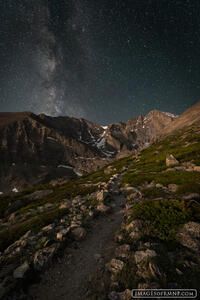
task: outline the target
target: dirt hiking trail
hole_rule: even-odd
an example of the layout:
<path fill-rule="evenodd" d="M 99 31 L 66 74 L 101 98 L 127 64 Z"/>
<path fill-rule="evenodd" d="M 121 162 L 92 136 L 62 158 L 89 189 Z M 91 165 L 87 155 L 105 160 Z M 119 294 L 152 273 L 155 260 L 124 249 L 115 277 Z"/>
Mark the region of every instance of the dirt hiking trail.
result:
<path fill-rule="evenodd" d="M 74 243 L 65 248 L 63 256 L 51 265 L 41 276 L 40 282 L 29 287 L 28 292 L 29 297 L 34 300 L 76 300 L 91 299 L 87 296 L 88 288 L 88 282 L 90 281 L 91 275 L 98 271 L 98 264 L 100 259 L 102 265 L 106 263 L 112 255 L 116 245 L 113 239 L 115 233 L 120 227 L 123 216 L 123 211 L 122 206 L 125 202 L 123 195 L 111 196 L 113 197 L 112 205 L 114 206 L 111 213 L 107 215 L 101 216 L 91 222 L 88 233 L 85 239 L 78 243 Z"/>

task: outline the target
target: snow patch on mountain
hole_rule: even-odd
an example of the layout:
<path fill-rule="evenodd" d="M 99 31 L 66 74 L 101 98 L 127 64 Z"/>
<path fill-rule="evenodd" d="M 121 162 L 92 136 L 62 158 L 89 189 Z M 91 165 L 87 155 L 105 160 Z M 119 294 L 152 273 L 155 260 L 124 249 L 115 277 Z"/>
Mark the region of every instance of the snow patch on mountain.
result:
<path fill-rule="evenodd" d="M 165 112 L 161 112 L 164 114 L 169 117 L 173 118 L 177 118 L 178 116 L 171 113 Z"/>
<path fill-rule="evenodd" d="M 96 144 L 97 148 L 100 149 L 105 147 L 106 143 L 106 138 L 103 137 L 103 138 L 99 140 Z"/>

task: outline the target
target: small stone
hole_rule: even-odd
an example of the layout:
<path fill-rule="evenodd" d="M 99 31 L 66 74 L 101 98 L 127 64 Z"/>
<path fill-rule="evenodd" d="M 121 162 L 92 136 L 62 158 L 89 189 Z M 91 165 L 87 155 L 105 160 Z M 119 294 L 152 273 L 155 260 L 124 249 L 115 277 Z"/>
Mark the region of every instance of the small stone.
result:
<path fill-rule="evenodd" d="M 175 269 L 177 274 L 179 275 L 183 275 L 183 272 L 177 268 Z"/>
<path fill-rule="evenodd" d="M 156 188 L 163 188 L 164 187 L 163 184 L 157 183 L 156 186 Z"/>
<path fill-rule="evenodd" d="M 119 233 L 115 235 L 115 241 L 119 243 L 121 243 L 122 242 L 124 238 L 123 234 Z"/>
<path fill-rule="evenodd" d="M 49 224 L 49 225 L 42 228 L 42 231 L 48 232 L 53 230 L 55 226 L 55 224 L 53 223 L 51 224 Z"/>
<path fill-rule="evenodd" d="M 59 207 L 59 209 L 67 209 L 68 207 L 69 206 L 65 203 L 62 203 Z"/>
<path fill-rule="evenodd" d="M 58 232 L 56 236 L 58 240 L 62 240 L 61 241 L 66 238 L 66 237 L 69 233 L 70 231 L 70 227 L 69 227 L 65 229 L 63 229 L 59 232 Z"/>
<path fill-rule="evenodd" d="M 16 279 L 23 278 L 25 277 L 25 275 L 30 268 L 28 262 L 25 262 L 24 264 L 20 266 L 16 269 L 15 270 L 13 273 L 13 277 Z"/>
<path fill-rule="evenodd" d="M 112 166 L 108 166 L 108 167 L 104 169 L 104 174 L 111 174 L 109 173 L 113 172 L 113 167 Z"/>
<path fill-rule="evenodd" d="M 94 255 L 95 260 L 97 260 L 97 261 L 101 259 L 102 258 L 101 254 L 98 253 Z"/>
<path fill-rule="evenodd" d="M 15 219 L 16 215 L 16 213 L 12 213 L 9 217 L 8 219 L 9 221 L 13 221 Z"/>
<path fill-rule="evenodd" d="M 94 213 L 91 209 L 88 214 L 91 218 L 94 217 Z"/>
<path fill-rule="evenodd" d="M 88 209 L 87 208 L 85 205 L 81 205 L 80 209 L 84 212 Z"/>
<path fill-rule="evenodd" d="M 97 206 L 97 211 L 101 212 L 102 213 L 108 213 L 112 210 L 111 209 L 110 207 L 105 205 L 102 203 L 101 204 Z"/>
<path fill-rule="evenodd" d="M 131 295 L 132 297 L 132 293 L 131 290 L 127 289 L 123 292 L 121 293 L 119 293 L 120 300 L 128 300 L 132 299 Z"/>

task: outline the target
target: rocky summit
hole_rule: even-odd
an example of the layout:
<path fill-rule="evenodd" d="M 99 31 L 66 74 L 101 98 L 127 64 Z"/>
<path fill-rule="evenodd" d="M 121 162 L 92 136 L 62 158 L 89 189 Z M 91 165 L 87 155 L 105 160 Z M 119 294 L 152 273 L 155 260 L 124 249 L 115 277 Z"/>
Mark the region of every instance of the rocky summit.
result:
<path fill-rule="evenodd" d="M 196 289 L 199 294 L 200 266 L 199 252 L 200 248 L 200 119 L 191 114 L 191 122 L 188 112 L 179 117 L 160 112 L 154 111 L 145 116 L 141 116 L 137 119 L 129 120 L 126 124 L 120 123 L 102 127 L 84 120 L 64 117 L 54 118 L 42 115 L 37 116 L 30 113 L 10 114 L 1 114 L 2 149 L 3 165 L 2 172 L 6 172 L 6 164 L 11 163 L 10 167 L 17 172 L 17 160 L 23 165 L 26 157 L 27 166 L 22 169 L 26 175 L 33 179 L 36 174 L 31 170 L 34 164 L 36 172 L 42 162 L 44 170 L 50 160 L 50 156 L 54 154 L 46 175 L 58 169 L 65 169 L 70 173 L 59 174 L 60 181 L 49 178 L 48 184 L 33 185 L 21 191 L 0 195 L 0 299 L 7 300 L 12 299 L 41 300 L 68 299 L 83 300 L 108 299 L 131 300 L 132 289 Z M 91 155 L 93 163 L 103 161 L 103 166 L 95 171 L 81 175 L 87 165 L 92 168 L 91 159 L 85 159 L 86 164 L 81 164 L 79 155 Z M 170 125 L 172 130 L 158 139 L 157 132 Z M 187 120 L 177 127 L 175 123 L 182 119 Z M 14 180 L 23 180 L 20 171 L 19 176 Z M 200 107 L 197 105 L 189 111 L 195 111 Z M 69 159 L 67 164 L 63 159 Z M 124 157 L 120 158 L 122 152 Z"/>

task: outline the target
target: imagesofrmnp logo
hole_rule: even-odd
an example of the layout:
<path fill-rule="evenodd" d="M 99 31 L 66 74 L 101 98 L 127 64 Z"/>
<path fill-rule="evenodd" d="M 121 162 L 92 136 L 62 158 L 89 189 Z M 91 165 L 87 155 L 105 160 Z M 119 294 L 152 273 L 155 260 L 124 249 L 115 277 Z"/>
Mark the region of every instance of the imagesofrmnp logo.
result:
<path fill-rule="evenodd" d="M 197 298 L 197 290 L 195 289 L 133 289 L 131 293 L 131 295 L 132 299 L 141 298 L 167 298 L 178 298 L 182 299 L 186 298 L 189 299 L 193 299 Z"/>

